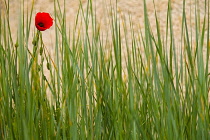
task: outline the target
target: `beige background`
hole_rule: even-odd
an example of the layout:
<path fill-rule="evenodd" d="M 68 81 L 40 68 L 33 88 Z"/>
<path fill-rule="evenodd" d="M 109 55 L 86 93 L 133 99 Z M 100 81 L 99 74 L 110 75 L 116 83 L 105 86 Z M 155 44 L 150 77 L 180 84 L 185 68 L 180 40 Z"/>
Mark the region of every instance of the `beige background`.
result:
<path fill-rule="evenodd" d="M 118 0 L 117 10 L 119 15 L 125 16 L 128 23 L 129 19 L 129 15 L 132 17 L 134 28 L 137 31 L 139 27 L 143 29 L 144 20 L 143 7 L 143 0 Z M 100 23 L 102 31 L 107 27 L 108 18 L 109 14 L 106 9 L 111 7 L 109 2 L 111 1 L 113 7 L 114 3 L 115 5 L 115 0 L 97 0 L 93 0 L 93 4 L 96 8 L 97 22 Z M 174 33 L 176 37 L 176 41 L 178 41 L 181 33 L 182 10 L 183 4 L 183 0 L 171 0 L 172 4 L 172 13 L 174 29 Z M 19 10 L 20 0 L 10 0 L 10 19 L 11 29 L 14 37 L 16 36 L 16 32 L 18 27 L 18 16 Z M 168 0 L 154 0 L 157 11 L 158 17 L 160 21 L 160 25 L 161 29 L 164 33 L 166 25 Z M 67 24 L 73 27 L 76 15 L 79 8 L 79 0 L 66 0 L 66 6 Z M 36 12 L 49 12 L 54 17 L 54 9 L 53 0 L 35 0 L 35 5 L 33 15 L 34 19 Z M 195 26 L 194 15 L 194 9 L 195 7 L 194 0 L 186 0 L 186 11 L 188 23 L 193 27 Z M 152 29 L 155 30 L 156 26 L 154 14 L 154 9 L 153 0 L 146 0 L 147 5 L 148 9 L 148 13 L 150 20 Z M 49 39 L 46 40 L 46 45 L 50 43 L 50 40 L 54 40 L 54 28 L 49 29 L 42 34 Z M 200 9 L 200 13 L 201 23 L 203 22 L 203 18 L 204 14 L 205 4 L 204 5 L 205 0 L 199 0 Z M 32 0 L 25 0 L 25 14 L 27 10 L 27 5 L 30 7 L 32 3 Z M 81 0 L 84 7 L 87 5 L 87 0 Z M 60 0 L 61 6 L 63 6 L 62 0 Z M 35 28 L 32 26 L 33 30 Z M 1 8 L 2 10 L 2 3 Z"/>
<path fill-rule="evenodd" d="M 124 22 L 125 22 L 128 28 L 127 40 L 129 45 L 131 45 L 131 36 L 129 28 L 129 15 L 132 19 L 132 22 L 135 33 L 139 33 L 140 29 L 144 32 L 144 13 L 143 0 L 118 0 L 117 9 L 118 14 L 121 21 L 121 28 Z M 109 11 L 111 7 L 116 6 L 115 3 L 116 0 L 93 0 L 93 6 L 96 10 L 96 20 L 101 30 L 101 34 L 104 38 L 107 37 L 107 32 L 109 35 L 111 31 L 109 21 L 111 17 Z M 180 43 L 181 37 L 182 16 L 183 8 L 183 0 L 171 0 L 172 11 L 172 18 L 175 40 L 176 49 L 180 50 L 184 45 Z M 31 27 L 32 31 L 29 45 L 31 49 L 32 44 L 31 43 L 34 31 L 36 31 L 34 24 L 34 19 L 37 12 L 49 12 L 54 19 L 54 0 L 34 0 L 34 9 L 32 17 L 32 23 Z M 161 37 L 166 39 L 165 29 L 166 31 L 167 10 L 168 4 L 168 0 L 154 0 L 160 27 L 162 33 Z M 18 27 L 18 23 L 20 8 L 20 0 L 10 0 L 10 20 L 12 35 L 15 43 Z M 192 46 L 195 46 L 195 13 L 194 15 L 195 5 L 194 0 L 186 0 L 186 16 L 190 33 L 189 35 L 192 37 Z M 74 27 L 75 21 L 76 16 L 79 8 L 79 0 L 66 0 L 66 14 L 67 18 L 66 21 L 68 28 L 70 28 L 71 33 L 73 32 L 72 28 Z M 52 56 L 56 55 L 55 54 L 55 23 L 51 28 L 43 32 L 43 39 L 46 46 L 49 50 Z M 153 0 L 146 0 L 151 27 L 155 35 L 156 33 L 155 12 L 154 7 Z M 198 0 L 199 4 L 200 21 L 202 26 L 204 21 L 205 7 L 205 0 Z M 25 0 L 24 9 L 25 14 L 27 13 L 27 9 L 31 10 L 32 0 Z M 125 35 L 122 30 L 122 35 L 123 49 L 125 46 Z M 87 5 L 87 0 L 81 0 L 84 10 Z M 5 0 L 0 0 L 1 11 L 3 11 L 3 6 L 2 1 Z M 63 9 L 64 4 L 63 0 L 60 0 L 60 4 Z M 108 38 L 110 41 L 110 34 Z M 204 51 L 207 49 L 204 47 Z M 91 35 L 91 30 L 89 32 Z"/>

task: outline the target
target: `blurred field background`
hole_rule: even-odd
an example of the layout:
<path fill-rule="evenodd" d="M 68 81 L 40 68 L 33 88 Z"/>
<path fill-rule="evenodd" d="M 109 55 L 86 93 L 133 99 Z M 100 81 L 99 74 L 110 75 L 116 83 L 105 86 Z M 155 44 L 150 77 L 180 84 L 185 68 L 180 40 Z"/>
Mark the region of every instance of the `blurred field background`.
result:
<path fill-rule="evenodd" d="M 110 23 L 109 19 L 111 15 L 110 10 L 112 8 L 116 8 L 122 26 L 124 26 L 122 22 L 127 22 L 126 26 L 129 30 L 130 18 L 132 22 L 132 27 L 134 31 L 134 34 L 138 34 L 140 29 L 144 33 L 144 8 L 142 0 L 117 0 L 117 6 L 115 0 L 92 0 L 94 8 L 94 11 L 97 17 L 96 21 L 100 26 L 100 32 L 103 36 L 109 40 L 111 40 Z M 167 17 L 168 0 L 153 0 L 146 0 L 146 4 L 148 9 L 148 17 L 150 21 L 150 27 L 153 32 L 157 37 L 156 30 L 155 11 L 154 6 L 155 6 L 159 23 L 161 33 L 163 38 L 165 38 L 166 31 Z M 196 44 L 195 35 L 195 15 L 194 13 L 196 5 L 199 10 L 199 15 L 200 25 L 201 27 L 204 21 L 205 7 L 205 0 L 199 0 L 197 6 L 194 0 L 186 0 L 185 6 L 187 23 L 189 28 L 189 35 L 191 39 L 192 47 L 195 48 L 195 42 Z M 173 27 L 174 40 L 176 45 L 179 53 L 180 49 L 178 47 L 183 48 L 183 44 L 181 42 L 182 17 L 183 5 L 183 0 L 171 0 L 171 8 Z M 71 33 L 75 32 L 73 30 L 80 4 L 82 4 L 83 8 L 86 9 L 89 0 L 66 0 L 66 16 L 67 28 Z M 46 1 L 38 0 L 34 0 L 34 8 L 32 18 L 32 25 L 31 27 L 32 31 L 28 42 L 32 42 L 32 33 L 37 30 L 33 24 L 36 12 L 49 12 L 53 17 L 54 13 L 54 0 L 44 0 Z M 12 36 L 13 38 L 17 38 L 18 21 L 20 10 L 20 6 L 21 0 L 10 0 L 9 10 L 10 8 L 9 17 Z M 43 39 L 46 46 L 52 58 L 54 58 L 55 54 L 54 47 L 55 49 L 55 24 L 52 28 L 43 32 Z M 32 8 L 32 0 L 24 0 L 24 13 L 26 14 L 28 10 Z M 125 46 L 125 36 L 123 30 L 121 33 L 122 41 L 122 45 L 123 57 L 127 55 L 127 52 Z M 130 31 L 128 33 L 126 40 L 130 45 L 132 42 L 132 36 Z M 4 4 L 3 0 L 1 0 L 1 11 L 5 12 Z M 64 2 L 60 1 L 61 8 L 64 8 Z M 111 47 L 109 42 L 105 48 L 108 49 Z M 84 21 L 81 21 L 80 26 L 84 26 Z M 138 48 L 139 47 L 143 49 L 142 44 L 139 44 Z M 32 44 L 29 44 L 29 48 L 32 49 Z M 46 75 L 49 76 L 49 72 L 48 74 L 46 70 Z M 91 28 L 88 33 L 91 34 Z M 203 49 L 206 51 L 207 47 Z M 123 62 L 123 68 L 125 65 Z"/>
<path fill-rule="evenodd" d="M 108 42 L 103 47 L 109 51 L 112 46 L 112 39 L 110 25 L 110 19 L 112 15 L 110 10 L 113 8 L 116 9 L 117 14 L 120 24 L 121 28 L 122 56 L 125 60 L 127 55 L 126 45 L 126 41 L 128 44 L 132 44 L 132 32 L 133 30 L 133 34 L 138 36 L 141 30 L 143 38 L 145 34 L 144 19 L 144 6 L 143 0 L 117 0 L 117 5 L 115 0 L 92 0 L 94 12 L 94 16 L 96 16 L 97 27 L 100 31 L 100 35 L 103 36 L 103 40 L 105 40 Z M 191 45 L 194 52 L 196 48 L 196 26 L 200 26 L 201 30 L 204 23 L 204 16 L 208 14 L 205 11 L 205 0 L 185 0 L 185 6 L 186 22 L 189 30 L 188 31 Z M 155 37 L 157 38 L 157 28 L 155 16 L 155 7 L 159 25 L 159 29 L 161 33 L 161 37 L 166 44 L 166 38 L 170 40 L 170 36 L 166 37 L 167 15 L 168 4 L 168 0 L 146 0 L 147 11 L 151 29 Z M 181 49 L 184 49 L 184 45 L 181 41 L 182 36 L 183 4 L 183 0 L 171 0 L 171 4 L 172 24 L 175 46 L 177 53 L 180 53 Z M 88 0 L 66 0 L 65 4 L 66 20 L 66 30 L 70 32 L 72 37 L 74 31 L 75 22 L 77 19 L 77 15 L 80 9 L 81 4 L 85 13 L 88 5 Z M 34 32 L 37 30 L 34 25 L 34 19 L 37 12 L 49 12 L 54 18 L 54 0 L 34 0 L 34 8 L 32 16 L 31 34 L 29 37 L 29 42 L 32 42 Z M 19 0 L 9 0 L 9 10 L 10 8 L 9 16 L 10 26 L 11 30 L 12 38 L 17 38 L 17 34 L 20 10 L 20 5 L 23 1 Z M 43 41 L 49 52 L 51 57 L 55 60 L 55 23 L 50 29 L 43 32 Z M 79 19 L 78 30 L 76 30 L 77 34 L 85 34 L 85 24 L 83 20 L 81 14 Z M 32 8 L 32 0 L 24 0 L 24 6 L 23 13 L 26 15 L 28 11 Z M 3 0 L 1 0 L 1 10 L 4 14 L 5 9 Z M 136 46 L 143 51 L 143 46 L 142 42 Z M 206 36 L 208 24 L 206 19 L 205 28 L 205 34 Z M 64 1 L 59 2 L 62 10 L 64 7 Z M 124 29 L 123 28 L 125 25 L 127 30 L 127 36 L 125 37 Z M 89 28 L 88 31 L 90 37 L 92 33 L 92 28 Z M 29 49 L 33 50 L 32 43 L 29 43 Z M 202 51 L 207 52 L 207 47 L 204 47 Z M 196 20 L 199 20 L 200 24 L 196 25 Z M 47 70 L 45 70 L 47 78 L 49 74 Z M 195 12 L 197 9 L 197 17 L 195 17 Z M 125 64 L 123 58 L 123 66 L 125 69 Z M 208 45 L 206 41 L 204 41 L 204 45 Z M 132 31 L 130 27 L 129 27 L 132 23 Z M 204 55 L 204 62 L 206 58 Z M 178 61 L 180 59 L 178 55 Z M 109 57 L 109 54 L 106 56 Z M 89 26 L 91 27 L 91 23 Z"/>
<path fill-rule="evenodd" d="M 133 23 L 133 28 L 137 33 L 140 29 L 144 30 L 144 9 L 142 0 L 117 0 L 117 11 L 122 23 L 124 19 L 129 27 L 129 15 Z M 116 7 L 116 0 L 93 0 L 93 5 L 95 9 L 95 13 L 97 16 L 97 21 L 100 25 L 101 32 L 106 32 L 110 30 L 108 27 L 110 15 L 108 11 L 112 7 Z M 183 4 L 183 0 L 171 0 L 172 18 L 175 39 L 176 45 L 180 46 L 181 34 Z M 79 0 L 66 0 L 66 17 L 67 27 L 70 27 L 70 31 L 73 32 L 73 28 L 79 8 L 80 3 Z M 160 29 L 163 35 L 165 35 L 167 19 L 167 14 L 168 0 L 154 0 L 158 18 L 159 20 Z M 18 18 L 18 13 L 20 13 L 20 0 L 10 0 L 10 22 L 13 39 L 17 36 Z M 194 12 L 195 8 L 195 0 L 186 0 L 185 8 L 186 10 L 186 17 L 189 28 L 191 29 L 189 33 L 191 33 L 190 36 L 192 35 L 192 43 L 195 44 L 195 35 L 194 37 L 195 29 L 195 16 Z M 54 5 L 53 0 L 35 0 L 34 6 L 33 17 L 34 20 L 36 12 L 49 12 L 53 17 L 54 13 Z M 147 7 L 148 13 L 151 29 L 156 33 L 155 12 L 154 7 L 153 0 L 146 0 Z M 54 47 L 52 42 L 55 40 L 54 27 L 49 30 L 43 32 L 43 37 L 45 44 L 49 49 Z M 200 18 L 201 26 L 204 21 L 205 0 L 199 0 L 197 7 L 200 11 L 199 16 L 200 14 L 199 20 Z M 24 7 L 25 15 L 27 12 L 27 8 L 30 9 L 32 4 L 32 0 L 25 0 L 25 9 Z M 84 9 L 86 8 L 88 0 L 81 0 Z M 4 6 L 2 0 L 1 1 L 1 9 L 2 11 Z M 60 1 L 61 7 L 64 7 L 63 2 L 64 1 Z M 131 43 L 131 36 L 128 36 L 129 43 Z M 32 23 L 31 29 L 32 27 L 32 33 L 35 28 Z M 124 38 L 124 35 L 122 31 L 122 38 Z"/>

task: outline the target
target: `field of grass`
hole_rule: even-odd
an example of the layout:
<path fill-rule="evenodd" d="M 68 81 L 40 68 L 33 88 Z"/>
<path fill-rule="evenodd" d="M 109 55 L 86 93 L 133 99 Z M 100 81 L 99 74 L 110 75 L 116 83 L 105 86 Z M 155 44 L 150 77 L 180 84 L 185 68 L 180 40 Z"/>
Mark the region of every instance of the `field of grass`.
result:
<path fill-rule="evenodd" d="M 159 20 L 156 15 L 156 30 L 151 30 L 150 23 L 147 12 L 146 0 L 142 0 L 144 4 L 144 27 L 137 32 L 133 30 L 131 15 L 127 22 L 119 19 L 116 7 L 108 9 L 111 14 L 109 27 L 110 35 L 102 35 L 99 23 L 96 22 L 97 16 L 92 0 L 88 0 L 88 4 L 85 9 L 80 5 L 75 23 L 73 34 L 67 27 L 65 8 L 61 8 L 58 0 L 54 0 L 54 20 L 55 34 L 54 49 L 56 56 L 52 58 L 49 54 L 42 40 L 42 32 L 36 30 L 31 34 L 31 27 L 35 28 L 34 24 L 33 5 L 25 16 L 22 11 L 24 4 L 20 4 L 19 24 L 17 26 L 18 38 L 12 38 L 9 17 L 9 0 L 5 0 L 6 12 L 0 16 L 0 139 L 24 139 L 28 140 L 39 139 L 114 139 L 118 140 L 125 139 L 137 140 L 141 139 L 178 140 L 186 139 L 193 140 L 210 140 L 210 66 L 209 62 L 210 46 L 210 0 L 205 0 L 205 13 L 204 22 L 200 21 L 198 1 L 194 0 L 196 8 L 192 12 L 195 16 L 196 27 L 189 27 L 186 19 L 185 0 L 183 0 L 182 15 L 182 33 L 180 34 L 181 42 L 176 43 L 174 34 L 170 0 L 168 2 L 166 33 L 163 35 L 159 27 Z M 195 34 L 190 35 L 191 28 L 195 29 Z M 196 39 L 196 43 L 192 43 L 192 36 Z M 131 41 L 128 40 L 126 35 L 131 35 Z M 28 41 L 33 34 L 33 42 Z M 30 51 L 29 46 L 33 46 L 33 51 Z M 120 35 L 125 33 L 125 39 Z M 85 26 L 80 26 L 81 22 Z"/>

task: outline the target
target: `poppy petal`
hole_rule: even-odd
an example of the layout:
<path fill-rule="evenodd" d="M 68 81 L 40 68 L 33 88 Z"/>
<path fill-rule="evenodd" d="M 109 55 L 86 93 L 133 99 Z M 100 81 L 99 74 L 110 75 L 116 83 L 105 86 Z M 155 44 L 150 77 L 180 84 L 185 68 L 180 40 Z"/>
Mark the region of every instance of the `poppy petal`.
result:
<path fill-rule="evenodd" d="M 35 20 L 35 25 L 38 30 L 43 31 L 50 28 L 53 24 L 53 19 L 51 17 L 49 13 L 42 12 L 38 12 L 36 15 Z"/>

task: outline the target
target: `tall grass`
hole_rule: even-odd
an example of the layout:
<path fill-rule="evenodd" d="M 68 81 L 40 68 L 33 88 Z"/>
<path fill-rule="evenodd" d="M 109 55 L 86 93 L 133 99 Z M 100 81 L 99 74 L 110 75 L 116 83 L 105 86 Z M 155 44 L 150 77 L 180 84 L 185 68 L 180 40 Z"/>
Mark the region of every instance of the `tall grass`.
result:
<path fill-rule="evenodd" d="M 30 33 L 33 26 L 33 1 L 32 9 L 28 11 L 27 15 L 23 15 L 24 3 L 20 4 L 20 10 L 17 39 L 12 37 L 10 28 L 9 13 L 9 1 L 5 1 L 6 13 L 0 17 L 0 139 L 7 139 L 162 139 L 201 139 L 205 140 L 210 139 L 210 111 L 209 96 L 210 84 L 209 61 L 209 30 L 210 24 L 209 10 L 210 6 L 208 0 L 205 1 L 204 23 L 200 21 L 199 2 L 195 0 L 195 7 L 194 12 L 196 27 L 190 27 L 197 31 L 193 35 L 196 39 L 195 47 L 192 45 L 189 24 L 186 18 L 185 0 L 183 0 L 181 42 L 177 43 L 175 39 L 170 0 L 168 2 L 167 21 L 165 35 L 160 30 L 160 24 L 156 11 L 156 31 L 151 30 L 147 9 L 146 0 L 143 0 L 144 6 L 144 29 L 134 30 L 132 22 L 132 15 L 128 18 L 119 18 L 116 6 L 106 10 L 111 13 L 107 32 L 101 32 L 97 18 L 96 8 L 91 0 L 87 1 L 87 7 L 83 7 L 81 1 L 74 26 L 70 27 L 73 32 L 67 28 L 68 23 L 65 8 L 61 8 L 59 1 L 54 0 L 54 22 L 56 39 L 54 43 L 55 57 L 50 56 L 42 39 L 42 34 L 37 31 Z M 29 37 L 33 35 L 34 41 L 29 43 Z M 29 46 L 33 46 L 33 52 L 30 51 Z M 126 37 L 121 37 L 123 32 Z M 46 76 L 47 72 L 51 76 Z"/>

